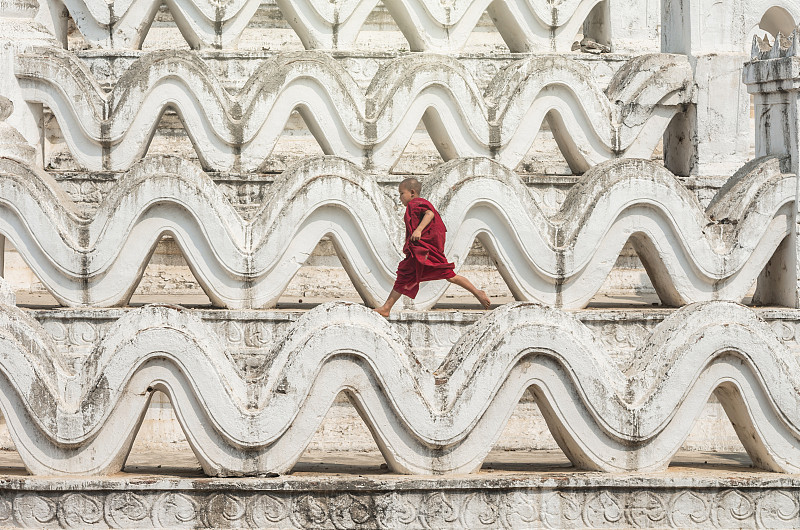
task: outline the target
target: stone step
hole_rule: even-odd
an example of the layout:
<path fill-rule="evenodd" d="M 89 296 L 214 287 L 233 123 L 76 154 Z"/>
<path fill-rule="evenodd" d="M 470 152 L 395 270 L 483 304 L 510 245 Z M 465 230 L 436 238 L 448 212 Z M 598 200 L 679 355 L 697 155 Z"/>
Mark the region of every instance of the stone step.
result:
<path fill-rule="evenodd" d="M 148 453 L 131 453 L 125 471 L 110 477 L 47 478 L 26 476 L 16 453 L 1 452 L 0 524 L 4 527 L 119 528 L 358 528 L 694 528 L 795 528 L 800 525 L 799 476 L 759 472 L 750 468 L 746 454 L 678 453 L 668 471 L 662 474 L 608 474 L 575 471 L 561 453 L 552 451 L 516 452 L 492 451 L 480 472 L 468 476 L 442 477 L 413 477 L 391 474 L 383 467 L 379 453 L 336 454 L 310 451 L 301 458 L 291 475 L 269 478 L 205 479 L 191 456 L 153 447 Z"/>

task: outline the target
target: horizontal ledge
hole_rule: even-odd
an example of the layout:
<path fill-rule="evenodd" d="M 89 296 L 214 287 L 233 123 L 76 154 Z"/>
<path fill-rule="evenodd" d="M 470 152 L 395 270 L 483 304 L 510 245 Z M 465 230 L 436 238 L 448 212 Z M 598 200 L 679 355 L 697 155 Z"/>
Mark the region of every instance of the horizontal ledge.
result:
<path fill-rule="evenodd" d="M 327 458 L 334 462 L 341 458 L 335 451 L 313 452 L 299 462 L 302 472 L 274 477 L 252 477 L 218 478 L 203 476 L 197 468 L 174 468 L 176 472 L 149 473 L 128 471 L 105 477 L 41 477 L 0 474 L 0 498 L 3 490 L 55 492 L 135 491 L 262 492 L 355 492 L 467 490 L 523 490 L 528 489 L 563 490 L 605 488 L 629 489 L 722 488 L 751 488 L 761 490 L 780 488 L 800 489 L 800 475 L 771 473 L 748 467 L 739 461 L 747 460 L 746 454 L 681 451 L 675 457 L 676 465 L 664 473 L 612 473 L 583 471 L 572 468 L 561 452 L 551 450 L 529 451 L 497 451 L 490 453 L 484 465 L 492 466 L 495 458 L 501 459 L 505 468 L 513 464 L 513 469 L 503 471 L 484 468 L 478 473 L 454 476 L 408 476 L 378 470 L 383 460 L 379 453 L 361 453 L 357 456 L 377 471 L 371 474 L 366 466 L 353 466 L 353 471 L 326 472 L 313 472 L 314 467 L 321 468 L 327 464 L 316 462 L 321 458 Z M 0 450 L 0 463 L 5 471 L 15 469 L 16 452 Z M 148 460 L 181 461 L 167 450 L 148 455 Z M 533 467 L 533 471 L 521 470 L 526 465 Z M 351 452 L 342 452 L 353 460 Z M 525 462 L 513 462 L 521 456 Z M 19 472 L 25 473 L 20 461 Z M 141 466 L 150 470 L 156 466 Z"/>
<path fill-rule="evenodd" d="M 251 309 L 235 310 L 219 308 L 185 308 L 184 310 L 196 315 L 203 320 L 214 321 L 249 320 L 294 322 L 317 305 L 304 309 L 293 308 L 279 309 Z M 588 308 L 577 310 L 560 310 L 573 316 L 582 321 L 595 321 L 662 320 L 682 308 L 636 306 L 638 307 Z M 93 320 L 117 319 L 132 311 L 140 310 L 142 306 L 134 307 L 90 308 L 33 308 L 19 307 L 37 319 L 62 320 L 71 321 L 75 319 Z M 399 322 L 446 322 L 469 323 L 475 322 L 487 313 L 478 309 L 462 309 L 436 309 L 423 311 L 411 310 L 401 310 L 392 313 L 388 320 Z M 747 306 L 761 318 L 767 320 L 800 320 L 800 309 L 780 307 L 755 307 Z M 158 305 L 174 305 L 172 304 L 154 304 Z"/>

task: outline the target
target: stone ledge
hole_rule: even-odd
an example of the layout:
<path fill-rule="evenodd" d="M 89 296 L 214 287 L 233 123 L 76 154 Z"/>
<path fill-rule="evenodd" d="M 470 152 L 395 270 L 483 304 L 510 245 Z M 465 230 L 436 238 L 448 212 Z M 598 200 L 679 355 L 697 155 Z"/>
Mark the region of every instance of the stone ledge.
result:
<path fill-rule="evenodd" d="M 665 474 L 609 474 L 572 471 L 561 453 L 553 451 L 523 453 L 523 463 L 511 464 L 505 461 L 520 458 L 521 452 L 492 452 L 484 469 L 476 475 L 444 478 L 422 478 L 390 474 L 380 469 L 381 456 L 373 454 L 335 455 L 331 453 L 306 454 L 293 475 L 270 478 L 222 479 L 202 478 L 185 454 L 153 451 L 131 455 L 127 470 L 139 471 L 102 478 L 55 479 L 0 475 L 0 525 L 8 526 L 105 528 L 180 527 L 382 528 L 552 528 L 751 527 L 792 528 L 800 524 L 799 476 L 756 472 L 742 465 L 748 460 L 744 454 L 680 453 Z M 13 453 L 0 453 L 0 464 L 5 472 L 25 472 L 17 464 Z M 157 461 L 167 461 L 176 466 L 157 475 Z M 341 464 L 322 464 L 333 459 Z"/>

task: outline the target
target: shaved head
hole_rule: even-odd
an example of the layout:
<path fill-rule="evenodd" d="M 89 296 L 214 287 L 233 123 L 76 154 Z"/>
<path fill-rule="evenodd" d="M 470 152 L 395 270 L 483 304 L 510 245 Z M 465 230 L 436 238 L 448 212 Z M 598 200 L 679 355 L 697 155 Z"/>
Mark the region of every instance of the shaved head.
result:
<path fill-rule="evenodd" d="M 419 197 L 421 190 L 421 184 L 416 178 L 410 177 L 412 178 L 407 178 L 402 181 L 399 185 L 400 188 L 407 190 L 412 191 Z"/>

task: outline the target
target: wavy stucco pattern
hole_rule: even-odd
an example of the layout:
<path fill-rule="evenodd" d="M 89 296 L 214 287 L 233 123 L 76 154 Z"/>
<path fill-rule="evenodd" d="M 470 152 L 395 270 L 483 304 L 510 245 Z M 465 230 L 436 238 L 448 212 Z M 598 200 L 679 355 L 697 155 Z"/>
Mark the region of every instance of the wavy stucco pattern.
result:
<path fill-rule="evenodd" d="M 16 72 L 27 100 L 46 104 L 55 115 L 74 160 L 88 170 L 126 170 L 145 155 L 164 110 L 176 110 L 205 169 L 256 171 L 274 150 L 292 111 L 297 109 L 325 154 L 336 155 L 373 171 L 391 171 L 421 120 L 444 160 L 485 155 L 513 168 L 525 157 L 548 114 L 559 117 L 549 122 L 560 148 L 571 167 L 579 173 L 607 159 L 622 157 L 650 158 L 671 119 L 692 96 L 692 71 L 687 57 L 661 54 L 632 58 L 613 78 L 604 92 L 588 68 L 576 60 L 558 56 L 535 56 L 513 63 L 497 74 L 483 94 L 460 60 L 438 55 L 412 55 L 395 59 L 381 67 L 364 94 L 341 63 L 322 52 L 285 53 L 264 62 L 234 96 L 228 92 L 221 81 L 195 52 L 153 52 L 137 60 L 125 71 L 108 94 L 97 83 L 86 64 L 70 52 L 53 49 L 32 49 L 16 58 Z"/>
<path fill-rule="evenodd" d="M 174 236 L 195 276 L 215 304 L 233 308 L 272 307 L 321 238 L 329 235 L 356 289 L 369 305 L 381 304 L 393 286 L 395 267 L 402 257 L 402 227 L 399 214 L 373 176 L 347 161 L 332 157 L 313 158 L 280 175 L 273 184 L 270 197 L 250 218 L 244 220 L 207 175 L 190 163 L 173 157 L 146 158 L 121 177 L 93 215 L 84 218 L 50 175 L 19 162 L 0 158 L 0 232 L 8 237 L 39 278 L 62 304 L 73 306 L 107 306 L 124 304 L 130 298 L 159 239 L 165 234 Z M 673 305 L 712 299 L 742 300 L 791 229 L 796 176 L 781 173 L 777 158 L 764 158 L 742 168 L 707 209 L 664 167 L 646 160 L 614 160 L 596 166 L 581 177 L 556 215 L 548 216 L 516 174 L 491 160 L 479 158 L 446 162 L 425 180 L 423 194 L 437 205 L 449 231 L 445 253 L 460 267 L 476 237 L 485 245 L 515 298 L 569 308 L 583 308 L 600 288 L 628 239 L 634 243 L 663 302 Z M 444 293 L 446 282 L 424 283 L 415 302 L 418 308 L 431 308 Z"/>
<path fill-rule="evenodd" d="M 509 304 L 487 314 L 464 333 L 436 372 L 425 370 L 390 323 L 365 307 L 341 302 L 324 304 L 305 314 L 270 350 L 261 371 L 245 379 L 215 333 L 189 311 L 153 305 L 127 313 L 99 341 L 79 372 L 73 371 L 38 323 L 11 305 L 0 309 L 0 406 L 25 465 L 35 474 L 102 474 L 120 470 L 154 390 L 168 393 L 188 440 L 206 472 L 214 475 L 288 472 L 303 452 L 339 392 L 348 392 L 392 470 L 421 474 L 471 472 L 480 467 L 524 391 L 531 387 L 552 433 L 576 467 L 606 471 L 662 471 L 685 439 L 712 392 L 719 398 L 756 466 L 791 473 L 800 470 L 797 359 L 777 340 L 772 329 L 747 308 L 726 301 L 688 305 L 662 322 L 635 354 L 636 362 L 624 373 L 577 318 L 559 310 L 526 303 Z"/>
<path fill-rule="evenodd" d="M 462 48 L 484 12 L 488 12 L 512 52 L 544 50 L 568 51 L 574 38 L 590 11 L 600 0 L 570 0 L 553 3 L 542 0 L 513 1 L 509 0 L 475 0 L 445 4 L 430 0 L 390 0 L 383 2 L 414 51 L 456 51 Z M 353 46 L 368 16 L 378 4 L 377 0 L 348 0 L 333 2 L 325 0 L 277 0 L 282 13 L 307 49 L 347 49 Z M 95 0 L 66 0 L 65 5 L 86 40 L 94 46 L 106 48 L 140 48 L 162 2 L 150 0 L 119 0 L 111 3 Z M 184 38 L 194 48 L 207 47 L 230 48 L 235 46 L 261 4 L 255 0 L 236 0 L 225 2 L 209 0 L 168 0 L 167 4 Z"/>

